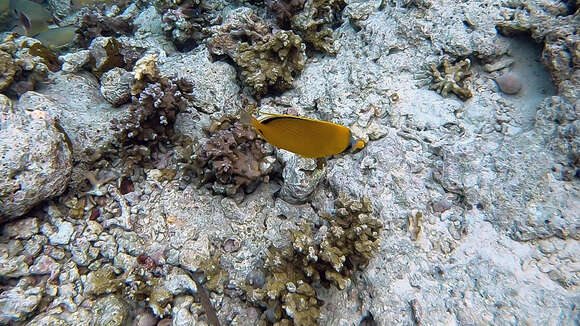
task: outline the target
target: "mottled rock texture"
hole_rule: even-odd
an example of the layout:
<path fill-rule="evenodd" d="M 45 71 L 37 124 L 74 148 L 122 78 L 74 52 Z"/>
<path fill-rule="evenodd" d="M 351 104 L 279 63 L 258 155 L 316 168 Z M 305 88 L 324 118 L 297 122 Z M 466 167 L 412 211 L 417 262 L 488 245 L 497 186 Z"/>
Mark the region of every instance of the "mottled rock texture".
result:
<path fill-rule="evenodd" d="M 0 94 L 2 105 L 0 116 L 0 181 L 0 216 L 2 220 L 14 218 L 24 214 L 43 200 L 60 195 L 65 189 L 70 179 L 72 167 L 72 154 L 66 135 L 62 133 L 58 124 L 52 115 L 44 109 L 48 107 L 55 107 L 54 103 L 39 93 L 29 92 L 22 96 L 17 108 L 13 109 L 10 100 Z M 33 104 L 27 100 L 36 97 L 40 100 Z"/>
<path fill-rule="evenodd" d="M 286 13 L 270 1 L 201 1 L 136 2 L 87 17 L 81 31 L 89 41 L 106 32 L 118 39 L 123 68 L 139 77 L 134 89 L 133 110 L 126 105 L 115 108 L 100 95 L 99 82 L 87 72 L 82 57 L 65 59 L 66 73 L 47 73 L 51 83 L 34 85 L 41 94 L 21 99 L 28 104 L 43 103 L 69 136 L 75 161 L 92 172 L 78 175 L 83 190 L 70 189 L 17 220 L 5 222 L 0 239 L 0 277 L 6 281 L 0 299 L 5 324 L 25 321 L 32 325 L 151 323 L 182 325 L 211 324 L 214 313 L 222 325 L 265 325 L 280 322 L 307 325 L 484 325 L 493 324 L 574 325 L 578 319 L 580 273 L 579 140 L 577 57 L 577 1 L 447 1 L 417 0 L 279 1 Z M 250 130 L 235 121 L 239 111 L 252 106 L 263 112 L 298 115 L 343 124 L 367 144 L 360 152 L 314 161 L 271 147 L 250 135 Z M 509 72 L 523 83 L 518 93 L 498 87 L 497 78 Z M 134 21 L 135 33 L 117 33 L 103 22 Z M 305 36 L 309 25 L 321 41 L 319 49 Z M 207 184 L 196 182 L 199 175 L 208 176 Z"/>

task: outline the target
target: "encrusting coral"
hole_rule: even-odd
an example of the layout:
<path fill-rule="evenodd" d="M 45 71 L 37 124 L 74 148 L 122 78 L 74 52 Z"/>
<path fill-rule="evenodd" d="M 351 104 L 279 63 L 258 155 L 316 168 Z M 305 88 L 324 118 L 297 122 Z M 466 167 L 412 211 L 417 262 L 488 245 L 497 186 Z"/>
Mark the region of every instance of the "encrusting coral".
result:
<path fill-rule="evenodd" d="M 275 159 L 271 156 L 272 150 L 262 139 L 258 138 L 252 127 L 236 122 L 225 120 L 211 135 L 209 139 L 201 148 L 194 160 L 201 184 L 211 184 L 214 192 L 232 196 L 242 189 L 246 193 L 252 192 L 260 182 L 269 180 L 269 176 L 274 170 Z"/>
<path fill-rule="evenodd" d="M 248 289 L 247 299 L 251 302 L 265 308 L 261 322 L 262 324 L 271 323 L 278 325 L 317 325 L 322 302 L 317 296 L 316 287 L 333 285 L 341 291 L 349 286 L 354 272 L 367 266 L 379 246 L 379 238 L 382 224 L 370 215 L 372 211 L 370 201 L 364 198 L 358 201 L 341 194 L 335 203 L 337 214 L 333 216 L 321 214 L 326 221 L 324 225 L 315 230 L 309 225 L 303 224 L 300 229 L 291 232 L 292 246 L 281 249 L 269 248 L 265 265 L 267 271 L 265 284 Z"/>
<path fill-rule="evenodd" d="M 430 87 L 430 89 L 435 90 L 443 96 L 446 97 L 451 92 L 455 94 L 463 100 L 465 100 L 473 96 L 471 89 L 465 84 L 465 79 L 471 75 L 470 66 L 471 68 L 471 63 L 469 59 L 465 59 L 451 65 L 447 59 L 443 59 L 442 65 L 443 71 L 439 71 L 435 65 L 431 66 L 433 79 L 433 83 Z"/>
<path fill-rule="evenodd" d="M 261 97 L 271 91 L 282 91 L 292 88 L 293 78 L 304 69 L 306 58 L 304 44 L 299 36 L 290 31 L 273 31 L 271 26 L 261 19 L 250 10 L 236 10 L 226 23 L 212 29 L 213 35 L 207 42 L 210 52 L 215 55 L 226 55 L 232 59 L 239 68 L 242 79 L 256 95 Z"/>

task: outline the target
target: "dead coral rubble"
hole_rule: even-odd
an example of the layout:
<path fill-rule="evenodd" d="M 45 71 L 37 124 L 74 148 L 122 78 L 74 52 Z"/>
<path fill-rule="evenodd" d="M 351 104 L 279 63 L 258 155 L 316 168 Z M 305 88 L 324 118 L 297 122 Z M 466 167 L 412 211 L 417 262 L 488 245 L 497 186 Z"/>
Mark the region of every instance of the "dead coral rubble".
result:
<path fill-rule="evenodd" d="M 239 68 L 241 76 L 245 84 L 249 86 L 256 95 L 261 97 L 270 92 L 279 92 L 292 88 L 293 78 L 304 69 L 306 58 L 304 44 L 299 36 L 290 31 L 273 31 L 271 26 L 261 19 L 250 10 L 236 10 L 225 24 L 212 28 L 213 36 L 207 42 L 210 52 L 217 56 L 226 55 L 232 59 Z"/>
<path fill-rule="evenodd" d="M 302 225 L 299 230 L 291 232 L 293 246 L 281 249 L 270 248 L 266 260 L 267 277 L 264 286 L 249 289 L 247 296 L 248 300 L 266 309 L 263 314 L 261 323 L 279 323 L 283 325 L 317 325 L 322 301 L 317 297 L 316 287 L 321 285 L 327 287 L 331 285 L 343 290 L 349 286 L 354 272 L 366 266 L 379 247 L 379 236 L 383 225 L 371 216 L 371 205 L 367 199 L 359 201 L 341 195 L 335 204 L 338 213 L 334 216 L 321 216 L 326 220 L 327 224 L 315 230 L 310 225 Z"/>

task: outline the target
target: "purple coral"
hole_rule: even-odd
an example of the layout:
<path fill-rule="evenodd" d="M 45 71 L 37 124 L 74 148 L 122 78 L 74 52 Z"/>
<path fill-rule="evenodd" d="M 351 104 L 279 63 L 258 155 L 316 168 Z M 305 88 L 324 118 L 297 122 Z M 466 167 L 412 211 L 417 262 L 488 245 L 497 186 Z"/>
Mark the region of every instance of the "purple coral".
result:
<path fill-rule="evenodd" d="M 212 183 L 214 191 L 228 195 L 233 195 L 242 190 L 247 193 L 252 192 L 261 181 L 268 180 L 268 176 L 273 170 L 271 164 L 269 168 L 265 168 L 265 163 L 272 150 L 267 148 L 265 142 L 259 138 L 251 127 L 237 122 L 232 125 L 228 124 L 222 129 L 215 132 L 203 146 L 196 160 L 202 183 Z"/>
<path fill-rule="evenodd" d="M 186 107 L 186 99 L 192 90 L 192 86 L 181 78 L 172 77 L 170 78 L 158 78 L 158 80 L 148 82 L 140 93 L 132 97 L 132 102 L 129 108 L 131 114 L 128 118 L 121 121 L 114 121 L 114 127 L 124 130 L 124 140 L 130 139 L 143 142 L 168 138 L 173 129 L 172 127 L 175 121 L 177 114 Z"/>

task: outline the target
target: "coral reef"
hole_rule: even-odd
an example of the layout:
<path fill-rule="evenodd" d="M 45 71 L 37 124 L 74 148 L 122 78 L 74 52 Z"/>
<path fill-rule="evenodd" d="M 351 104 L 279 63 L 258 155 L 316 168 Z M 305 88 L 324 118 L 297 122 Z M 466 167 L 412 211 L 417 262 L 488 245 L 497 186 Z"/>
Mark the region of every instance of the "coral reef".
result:
<path fill-rule="evenodd" d="M 12 133 L 3 139 L 7 154 L 0 153 L 0 170 L 8 165 L 18 177 L 27 175 L 44 184 L 56 179 L 53 168 L 66 163 L 56 172 L 63 173 L 73 164 L 64 194 L 42 201 L 17 219 L 0 222 L 0 325 L 215 325 L 415 325 L 505 325 L 524 320 L 531 325 L 577 324 L 580 255 L 578 80 L 577 53 L 578 1 L 542 0 L 477 1 L 383 0 L 314 1 L 298 0 L 166 0 L 110 1 L 88 0 L 17 0 L 21 3 L 46 3 L 65 24 L 80 22 L 84 14 L 97 9 L 104 23 L 109 18 L 134 23 L 134 33 L 90 36 L 93 48 L 62 56 L 62 70 L 42 47 L 30 50 L 31 38 L 15 38 L 0 51 L 0 70 L 5 72 L 3 95 L 19 96 L 10 88 L 36 74 L 20 63 L 44 70 L 49 82 L 30 83 L 18 101 L 0 95 L 0 132 Z M 266 78 L 258 81 L 266 89 L 256 105 L 266 111 L 305 115 L 350 126 L 354 136 L 370 140 L 363 151 L 330 159 L 326 164 L 275 151 L 232 118 L 247 105 L 239 92 L 258 94 L 241 72 L 283 75 L 278 71 L 259 71 L 262 54 L 275 70 L 292 62 L 281 60 L 276 49 L 258 53 L 253 47 L 280 42 L 278 27 L 301 38 L 307 51 L 316 50 L 303 32 L 319 33 L 321 47 L 333 45 L 338 57 L 316 52 L 302 71 L 290 71 L 293 88 L 283 93 Z M 471 58 L 473 75 L 457 84 L 469 83 L 474 96 L 468 101 L 444 97 L 432 90 L 416 87 L 432 63 L 439 65 L 444 54 L 452 67 L 456 60 Z M 500 94 L 493 79 L 510 70 L 523 84 L 516 97 Z M 245 47 L 258 68 L 243 68 L 229 55 Z M 205 36 L 218 37 L 222 29 L 232 48 L 210 50 Z M 241 23 L 238 17 L 247 6 L 273 27 L 258 19 Z M 73 151 L 64 163 L 42 149 L 58 150 L 59 146 Z M 237 186 L 235 172 L 253 174 L 258 167 L 257 179 Z M 517 80 L 495 79 L 508 94 L 518 90 Z M 0 177 L 0 193 L 11 193 L 14 187 L 9 177 Z M 44 131 L 24 118 L 50 118 Z M 541 64 L 542 59 L 554 77 L 559 94 Z M 231 17 L 224 26 L 207 27 L 219 23 L 219 16 Z M 31 183 L 19 190 L 42 189 L 43 185 Z M 22 127 L 15 131 L 13 120 L 22 115 Z M 311 22 L 302 29 L 296 24 L 299 17 Z M 0 13 L 13 1 L 0 0 Z M 206 148 L 217 156 L 201 159 Z M 165 33 L 163 26 L 175 33 L 173 41 Z M 438 67 L 441 79 L 445 79 L 444 67 Z M 132 103 L 111 105 L 129 99 Z"/>
<path fill-rule="evenodd" d="M 212 29 L 213 36 L 207 42 L 210 52 L 215 55 L 227 55 L 239 66 L 241 78 L 259 98 L 272 91 L 277 92 L 292 88 L 293 78 L 304 69 L 306 58 L 304 50 L 305 48 L 300 37 L 292 32 L 288 31 L 272 31 L 272 27 L 262 20 L 250 10 L 237 10 L 231 15 L 226 23 Z"/>
<path fill-rule="evenodd" d="M 60 70 L 60 64 L 55 53 L 48 49 L 37 40 L 26 37 L 20 37 L 16 38 L 15 34 L 11 34 L 4 38 L 0 46 L 0 56 L 2 60 L 0 62 L 0 88 L 6 95 L 17 97 L 30 90 L 34 90 L 38 83 L 46 81 L 50 71 L 54 72 Z"/>
<path fill-rule="evenodd" d="M 448 59 L 444 58 L 442 64 L 443 71 L 439 71 L 435 65 L 431 66 L 433 79 L 433 83 L 430 87 L 430 89 L 435 90 L 443 96 L 446 97 L 451 92 L 455 94 L 463 100 L 465 100 L 473 96 L 471 89 L 466 85 L 465 80 L 467 78 L 471 75 L 470 67 L 471 63 L 469 59 L 462 60 L 452 65 L 449 63 Z"/>
<path fill-rule="evenodd" d="M 81 20 L 76 23 L 79 27 L 77 34 L 79 35 L 78 40 L 80 47 L 87 48 L 96 37 L 118 37 L 122 35 L 130 35 L 133 31 L 132 21 L 127 18 L 129 17 L 117 16 L 112 17 L 104 14 L 102 7 L 94 7 L 87 8 L 83 14 L 79 16 Z"/>
<path fill-rule="evenodd" d="M 194 48 L 210 35 L 207 30 L 208 26 L 216 25 L 221 23 L 222 18 L 218 11 L 220 8 L 216 8 L 214 3 L 207 3 L 207 1 L 193 0 L 187 0 L 179 3 L 175 2 L 170 3 L 166 2 L 163 3 L 163 29 L 173 41 L 179 51 L 188 51 Z"/>
<path fill-rule="evenodd" d="M 213 129 L 210 133 L 210 138 L 202 146 L 194 158 L 194 164 L 202 184 L 210 183 L 214 192 L 226 195 L 233 196 L 241 189 L 246 193 L 252 192 L 260 182 L 269 180 L 269 175 L 275 171 L 275 159 L 272 155 L 272 149 L 263 140 L 258 138 L 252 127 L 244 125 L 239 122 L 232 122 L 225 117 L 221 124 Z"/>
<path fill-rule="evenodd" d="M 159 71 L 156 65 L 157 56 L 152 54 L 144 57 L 137 61 L 133 74 L 133 84 L 131 88 L 132 97 L 128 117 L 121 120 L 113 120 L 113 127 L 118 130 L 122 130 L 121 141 L 125 141 L 130 139 L 134 142 L 159 141 L 168 138 L 173 132 L 173 126 L 176 116 L 186 105 L 185 99 L 192 90 L 191 85 L 182 78 L 172 77 L 167 78 L 159 76 Z"/>
<path fill-rule="evenodd" d="M 291 231 L 291 246 L 282 249 L 270 248 L 267 253 L 265 265 L 267 273 L 265 282 L 257 282 L 253 276 L 251 286 L 248 290 L 247 298 L 251 302 L 265 308 L 261 321 L 283 325 L 317 325 L 322 302 L 317 296 L 316 287 L 321 285 L 325 287 L 332 285 L 342 291 L 351 284 L 354 272 L 367 266 L 379 246 L 379 238 L 382 227 L 380 221 L 372 217 L 371 203 L 365 198 L 359 201 L 341 194 L 335 203 L 337 212 L 334 216 L 322 214 L 326 224 L 316 229 L 307 224 L 302 224 L 299 230 Z"/>
<path fill-rule="evenodd" d="M 337 54 L 334 44 L 333 31 L 331 27 L 338 19 L 342 10 L 346 4 L 344 0 L 306 0 L 303 10 L 297 13 L 292 19 L 292 28 L 302 37 L 305 42 L 320 51 L 324 51 L 331 54 Z"/>

